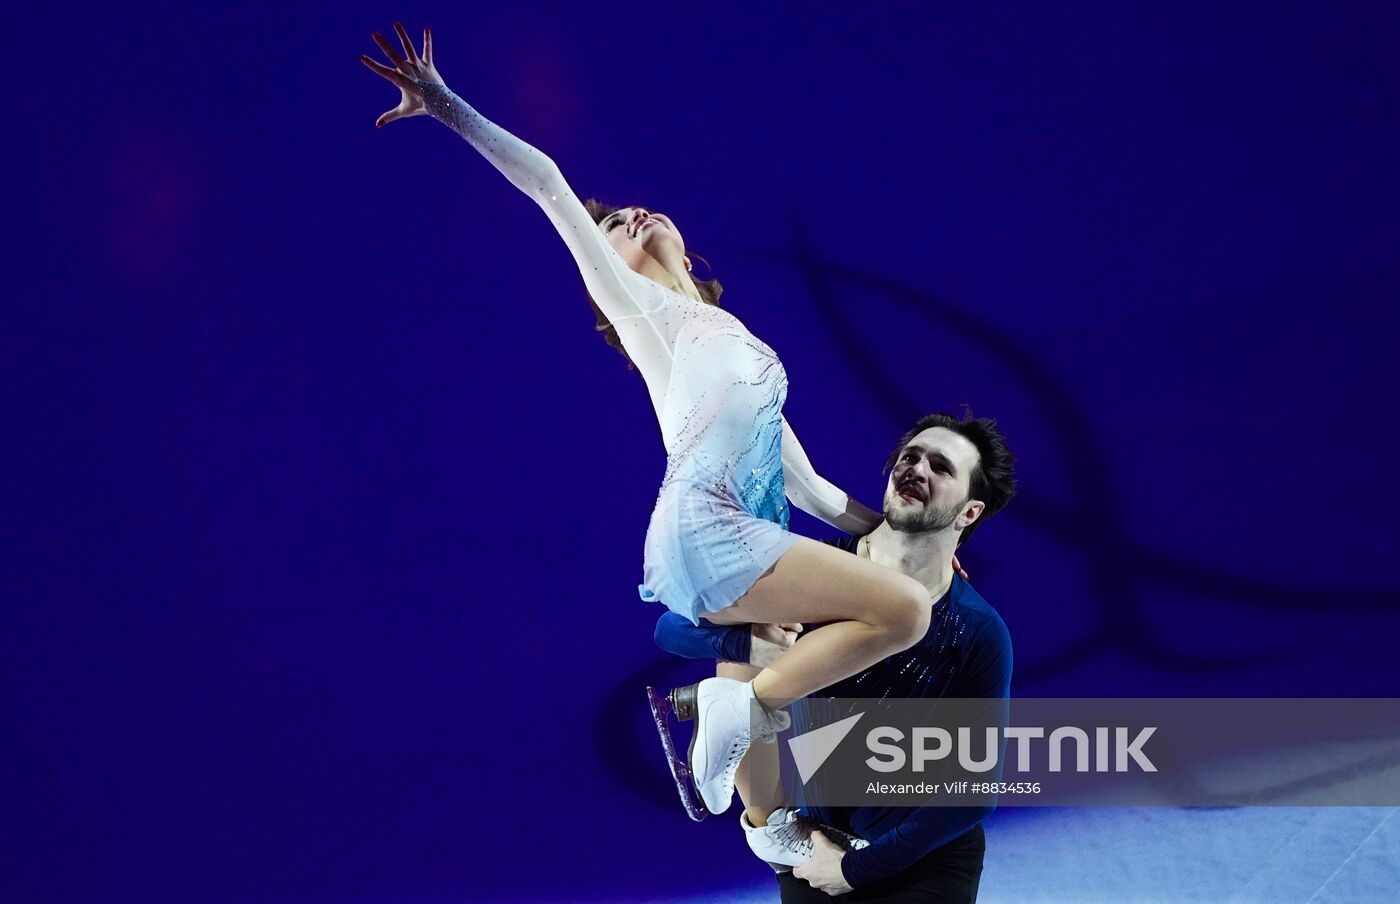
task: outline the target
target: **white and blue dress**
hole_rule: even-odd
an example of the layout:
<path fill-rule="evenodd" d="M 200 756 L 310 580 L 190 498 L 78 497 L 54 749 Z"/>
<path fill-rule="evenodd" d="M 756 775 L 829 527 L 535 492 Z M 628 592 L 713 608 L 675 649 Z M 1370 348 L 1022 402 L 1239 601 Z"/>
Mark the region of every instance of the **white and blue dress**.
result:
<path fill-rule="evenodd" d="M 831 524 L 847 510 L 847 495 L 817 475 L 781 413 L 787 392 L 787 375 L 773 350 L 752 335 L 732 313 L 678 294 L 631 270 L 609 243 L 549 157 L 488 120 L 442 85 L 422 84 L 427 111 L 462 135 L 517 187 L 539 204 L 564 240 L 580 270 L 587 289 L 617 331 L 620 341 L 646 382 L 667 452 L 667 468 L 646 534 L 641 598 L 658 601 L 697 624 L 700 615 L 729 607 L 794 544 L 786 499 Z"/>

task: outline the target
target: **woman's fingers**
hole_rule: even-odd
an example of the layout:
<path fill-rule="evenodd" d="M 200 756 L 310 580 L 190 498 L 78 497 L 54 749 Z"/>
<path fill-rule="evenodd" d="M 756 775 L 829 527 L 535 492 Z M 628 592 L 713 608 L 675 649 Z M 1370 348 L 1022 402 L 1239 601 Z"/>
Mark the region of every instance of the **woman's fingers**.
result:
<path fill-rule="evenodd" d="M 405 64 L 403 60 L 384 36 L 380 32 L 375 32 L 372 37 L 385 54 L 395 65 L 400 71 L 404 70 Z"/>
<path fill-rule="evenodd" d="M 952 557 L 951 563 L 954 570 L 957 574 L 965 580 L 969 580 L 969 575 L 963 568 L 955 553 Z"/>
<path fill-rule="evenodd" d="M 404 28 L 401 23 L 395 22 L 394 28 L 400 39 L 407 60 L 414 63 L 418 62 L 418 57 L 414 48 Z"/>
<path fill-rule="evenodd" d="M 408 90 L 414 86 L 414 82 L 396 70 L 384 66 L 366 55 L 362 54 L 360 58 L 365 65 L 377 74 L 392 82 L 398 87 L 404 90 Z"/>
<path fill-rule="evenodd" d="M 419 58 L 406 31 L 401 23 L 395 22 L 394 27 L 407 58 L 402 57 L 383 34 L 374 31 L 373 39 L 388 59 L 395 65 L 393 69 L 364 54 L 359 57 L 367 68 L 396 85 L 404 94 L 399 106 L 382 114 L 376 121 L 376 127 L 381 127 L 397 119 L 424 113 L 421 97 L 420 79 L 436 82 L 440 81 L 431 65 L 431 32 L 424 28 L 424 56 Z"/>

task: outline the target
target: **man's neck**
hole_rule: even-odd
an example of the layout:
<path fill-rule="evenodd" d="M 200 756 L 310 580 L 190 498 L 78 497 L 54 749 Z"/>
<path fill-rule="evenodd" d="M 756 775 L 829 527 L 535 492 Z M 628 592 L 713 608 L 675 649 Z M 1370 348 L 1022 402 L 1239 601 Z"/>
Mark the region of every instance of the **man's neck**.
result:
<path fill-rule="evenodd" d="M 951 559 L 956 547 L 956 533 L 950 529 L 912 533 L 895 531 L 887 522 L 883 522 L 862 541 L 861 553 L 876 564 L 890 568 L 915 579 L 927 588 L 933 600 L 937 601 L 950 587 L 953 574 Z"/>

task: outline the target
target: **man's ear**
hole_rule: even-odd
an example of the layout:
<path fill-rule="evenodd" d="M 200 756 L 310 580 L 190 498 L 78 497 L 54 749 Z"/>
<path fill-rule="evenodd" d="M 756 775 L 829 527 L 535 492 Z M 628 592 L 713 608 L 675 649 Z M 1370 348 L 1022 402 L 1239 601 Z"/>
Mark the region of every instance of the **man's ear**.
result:
<path fill-rule="evenodd" d="M 979 500 L 971 500 L 959 515 L 957 521 L 957 526 L 960 530 L 965 528 L 975 522 L 980 516 L 985 508 L 985 503 Z"/>

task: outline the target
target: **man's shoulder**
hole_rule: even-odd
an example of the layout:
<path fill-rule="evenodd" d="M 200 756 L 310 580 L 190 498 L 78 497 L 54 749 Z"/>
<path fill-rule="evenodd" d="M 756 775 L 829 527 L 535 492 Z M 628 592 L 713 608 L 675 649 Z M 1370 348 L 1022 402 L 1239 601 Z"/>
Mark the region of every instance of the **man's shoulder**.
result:
<path fill-rule="evenodd" d="M 1008 644 L 1010 640 L 1008 628 L 997 610 L 967 581 L 959 576 L 955 575 L 953 581 L 951 602 L 958 607 L 963 617 L 976 634 L 983 635 L 987 640 L 1002 639 Z"/>

